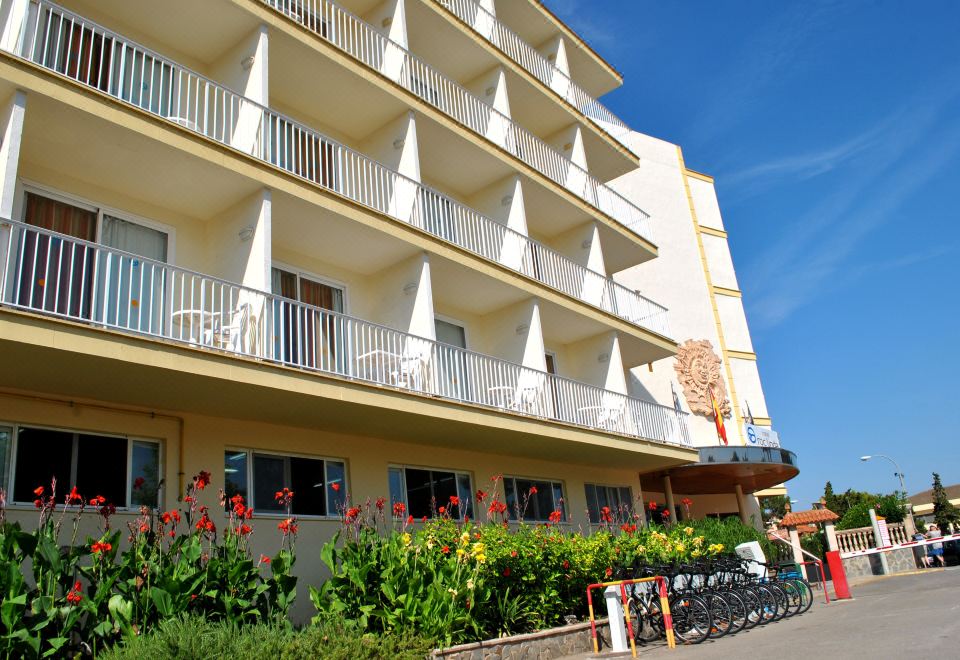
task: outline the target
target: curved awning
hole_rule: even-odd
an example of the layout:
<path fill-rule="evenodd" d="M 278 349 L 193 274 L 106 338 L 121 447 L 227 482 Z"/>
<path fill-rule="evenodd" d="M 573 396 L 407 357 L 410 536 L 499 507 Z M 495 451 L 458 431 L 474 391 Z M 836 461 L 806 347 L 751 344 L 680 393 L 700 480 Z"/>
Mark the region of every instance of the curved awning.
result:
<path fill-rule="evenodd" d="M 793 478 L 799 474 L 796 454 L 785 449 L 772 447 L 727 447 L 703 447 L 699 449 L 699 461 L 695 463 L 640 475 L 642 489 L 657 492 L 663 491 L 663 477 L 670 476 L 672 492 L 692 495 L 733 493 L 738 483 L 746 494 L 769 488 Z"/>

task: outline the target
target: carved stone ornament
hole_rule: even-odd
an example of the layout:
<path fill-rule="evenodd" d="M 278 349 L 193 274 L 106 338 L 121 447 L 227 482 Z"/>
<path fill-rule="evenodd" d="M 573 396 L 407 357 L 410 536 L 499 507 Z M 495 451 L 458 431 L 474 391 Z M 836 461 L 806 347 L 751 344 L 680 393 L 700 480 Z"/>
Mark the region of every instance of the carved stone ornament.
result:
<path fill-rule="evenodd" d="M 688 404 L 693 413 L 713 418 L 714 413 L 708 388 L 712 389 L 724 417 L 729 417 L 731 413 L 731 406 L 727 396 L 726 388 L 720 372 L 722 363 L 709 340 L 688 340 L 679 346 L 674 367 Z"/>

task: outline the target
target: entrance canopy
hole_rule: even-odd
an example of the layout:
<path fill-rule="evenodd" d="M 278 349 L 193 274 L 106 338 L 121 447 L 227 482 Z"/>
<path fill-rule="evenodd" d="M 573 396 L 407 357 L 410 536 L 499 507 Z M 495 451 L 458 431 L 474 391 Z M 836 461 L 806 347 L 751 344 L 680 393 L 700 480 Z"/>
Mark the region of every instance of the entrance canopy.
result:
<path fill-rule="evenodd" d="M 643 491 L 662 491 L 664 477 L 670 476 L 672 491 L 691 495 L 712 494 L 724 494 L 734 492 L 737 485 L 747 494 L 766 489 L 789 480 L 798 475 L 797 458 L 793 452 L 781 448 L 765 447 L 740 447 L 723 446 L 699 448 L 699 462 L 678 467 L 640 474 Z"/>

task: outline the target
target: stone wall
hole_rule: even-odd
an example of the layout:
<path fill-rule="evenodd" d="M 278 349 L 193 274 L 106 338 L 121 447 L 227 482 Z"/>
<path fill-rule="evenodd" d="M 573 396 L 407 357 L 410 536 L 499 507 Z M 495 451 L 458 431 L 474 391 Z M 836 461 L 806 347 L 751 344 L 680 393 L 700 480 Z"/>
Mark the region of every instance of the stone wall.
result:
<path fill-rule="evenodd" d="M 485 660 L 489 659 L 508 660 L 550 660 L 580 653 L 593 652 L 593 644 L 589 622 L 570 625 L 532 633 L 462 645 L 434 651 L 433 657 L 448 660 Z M 606 625 L 606 620 L 597 620 L 597 626 Z"/>
<path fill-rule="evenodd" d="M 843 558 L 843 565 L 848 579 L 852 579 L 874 575 L 883 575 L 879 553 Z M 902 548 L 884 552 L 890 574 L 909 572 L 917 569 L 920 565 L 915 556 L 913 548 Z"/>

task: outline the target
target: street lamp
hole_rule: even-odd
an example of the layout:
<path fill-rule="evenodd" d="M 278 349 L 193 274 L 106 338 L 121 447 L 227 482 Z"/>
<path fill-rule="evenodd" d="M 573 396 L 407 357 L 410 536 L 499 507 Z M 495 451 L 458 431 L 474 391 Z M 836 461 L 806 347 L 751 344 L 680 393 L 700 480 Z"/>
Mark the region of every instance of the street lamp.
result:
<path fill-rule="evenodd" d="M 859 460 L 866 462 L 873 458 L 883 458 L 891 462 L 895 467 L 897 471 L 893 474 L 899 478 L 900 488 L 904 498 L 906 497 L 906 492 L 904 484 L 904 475 L 899 465 L 890 457 L 886 455 L 878 454 L 876 455 L 869 455 L 861 456 Z"/>

